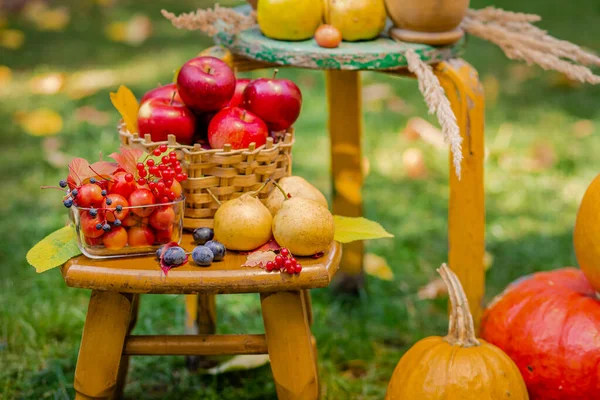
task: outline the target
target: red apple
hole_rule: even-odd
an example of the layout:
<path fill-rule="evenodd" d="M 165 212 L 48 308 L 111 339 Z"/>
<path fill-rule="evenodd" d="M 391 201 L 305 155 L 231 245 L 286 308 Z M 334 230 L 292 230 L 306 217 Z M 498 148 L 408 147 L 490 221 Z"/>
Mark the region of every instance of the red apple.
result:
<path fill-rule="evenodd" d="M 209 126 L 208 134 L 208 138 L 210 145 L 213 149 L 222 149 L 225 144 L 230 144 L 233 149 L 242 149 L 247 148 L 253 142 L 259 147 L 266 143 L 266 139 L 269 132 L 267 126 L 261 119 L 251 112 L 238 107 L 226 107 L 214 116 Z"/>
<path fill-rule="evenodd" d="M 155 235 L 155 241 L 160 244 L 165 244 L 170 242 L 173 241 L 173 225 L 171 225 L 168 229 L 164 230 L 156 230 Z"/>
<path fill-rule="evenodd" d="M 97 238 L 103 235 L 104 232 L 101 228 L 100 230 L 96 229 L 97 224 L 104 224 L 104 215 L 100 210 L 95 217 L 91 216 L 88 211 L 81 211 L 80 218 L 80 226 L 81 230 L 87 238 Z"/>
<path fill-rule="evenodd" d="M 175 219 L 175 212 L 171 206 L 165 206 L 163 207 L 159 207 L 150 215 L 149 220 L 150 225 L 154 228 L 158 230 L 165 230 L 169 228 L 174 223 Z"/>
<path fill-rule="evenodd" d="M 112 194 L 117 194 L 121 196 L 126 199 L 128 198 L 132 191 L 136 189 L 135 179 L 128 183 L 125 179 L 125 175 L 127 175 L 127 172 L 122 171 L 114 174 L 110 179 L 108 183 L 108 192 Z"/>
<path fill-rule="evenodd" d="M 77 195 L 75 198 L 75 202 L 78 207 L 88 208 L 89 207 L 99 207 L 102 203 L 104 199 L 102 195 L 102 189 L 99 185 L 95 184 L 88 183 L 81 186 L 78 191 Z"/>
<path fill-rule="evenodd" d="M 240 106 L 243 100 L 243 93 L 248 84 L 250 83 L 251 79 L 245 78 L 241 78 L 236 80 L 236 84 L 235 89 L 233 96 L 229 102 L 228 106 L 232 107 L 235 106 Z"/>
<path fill-rule="evenodd" d="M 143 227 L 133 227 L 129 228 L 128 233 L 128 242 L 129 246 L 133 247 L 142 246 L 150 246 L 155 242 L 155 237 L 153 231 L 149 227 L 145 226 Z"/>
<path fill-rule="evenodd" d="M 178 102 L 182 103 L 181 98 L 177 92 L 177 87 L 175 83 L 171 83 L 166 85 L 157 87 L 149 91 L 141 98 L 140 103 L 141 104 L 152 98 L 156 98 L 165 99 L 171 101 L 171 99 Z"/>
<path fill-rule="evenodd" d="M 290 127 L 297 119 L 300 113 L 302 102 L 302 96 L 300 90 L 295 83 L 286 79 L 264 78 L 260 78 L 250 82 L 247 86 L 243 93 L 243 100 L 242 107 L 254 113 L 262 119 L 268 125 L 271 130 L 278 131 L 284 130 Z"/>
<path fill-rule="evenodd" d="M 134 190 L 129 197 L 129 204 L 131 207 L 146 206 L 150 206 L 148 207 L 134 208 L 130 209 L 131 212 L 141 217 L 146 217 L 150 215 L 155 209 L 155 207 L 151 207 L 156 201 L 154 194 L 148 189 L 142 189 L 144 188 Z"/>
<path fill-rule="evenodd" d="M 138 114 L 138 128 L 140 135 L 150 134 L 153 141 L 166 141 L 169 134 L 174 134 L 179 144 L 191 144 L 195 131 L 196 119 L 193 113 L 182 103 L 165 99 L 157 98 L 152 98 L 141 105 Z"/>
<path fill-rule="evenodd" d="M 236 84 L 235 76 L 231 68 L 223 61 L 215 57 L 207 56 L 201 56 L 192 59 L 185 63 L 181 68 L 178 74 L 177 83 L 178 92 L 185 104 L 196 112 L 205 112 L 216 111 L 226 106 L 231 99 L 234 93 Z"/>
<path fill-rule="evenodd" d="M 105 199 L 102 207 L 106 209 L 105 213 L 107 221 L 114 222 L 116 218 L 122 221 L 126 218 L 129 213 L 129 209 L 125 208 L 129 206 L 129 204 L 125 198 L 118 194 L 112 193 L 107 195 Z M 122 207 L 122 211 L 117 211 L 116 207 L 120 205 Z M 107 199 L 110 199 L 111 204 L 107 206 Z"/>
<path fill-rule="evenodd" d="M 119 226 L 117 227 L 113 226 L 110 231 L 106 232 L 102 238 L 104 246 L 108 249 L 114 250 L 118 250 L 122 248 L 127 244 L 128 240 L 128 233 L 123 227 Z"/>

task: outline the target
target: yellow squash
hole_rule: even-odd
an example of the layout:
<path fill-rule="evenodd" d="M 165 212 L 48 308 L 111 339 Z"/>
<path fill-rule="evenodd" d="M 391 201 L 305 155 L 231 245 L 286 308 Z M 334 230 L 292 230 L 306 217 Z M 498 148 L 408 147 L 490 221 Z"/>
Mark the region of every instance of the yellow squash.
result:
<path fill-rule="evenodd" d="M 447 286 L 452 307 L 448 335 L 444 337 L 428 337 L 418 342 L 405 353 L 396 367 L 387 390 L 386 400 L 525 400 L 529 398 L 524 381 L 516 364 L 499 348 L 475 337 L 473 321 L 466 296 L 456 275 L 444 264 L 438 271 Z"/>

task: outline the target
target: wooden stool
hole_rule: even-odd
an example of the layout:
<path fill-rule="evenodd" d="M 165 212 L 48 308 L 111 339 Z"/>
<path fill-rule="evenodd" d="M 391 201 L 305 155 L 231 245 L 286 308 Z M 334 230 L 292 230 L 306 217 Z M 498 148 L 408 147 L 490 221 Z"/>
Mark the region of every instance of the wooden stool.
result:
<path fill-rule="evenodd" d="M 304 269 L 299 275 L 271 272 L 258 268 L 241 267 L 247 256 L 229 252 L 223 262 L 215 262 L 209 267 L 198 267 L 191 263 L 171 270 L 167 277 L 162 273 L 154 256 L 97 260 L 82 256 L 72 259 L 61 268 L 63 278 L 68 286 L 92 290 L 77 363 L 74 386 L 77 399 L 120 398 L 125 384 L 129 355 L 198 355 L 269 354 L 270 361 L 279 399 L 317 399 L 319 395 L 316 343 L 311 333 L 312 314 L 308 289 L 327 287 L 340 266 L 341 246 L 334 242 L 324 257 L 317 259 L 300 259 Z M 188 335 L 156 335 L 149 336 L 131 335 L 137 316 L 139 294 L 197 294 L 204 296 L 230 293 L 260 293 L 265 335 L 220 335 L 212 334 Z M 184 234 L 181 245 L 189 252 L 195 247 L 191 234 Z M 280 337 L 294 337 L 294 341 L 281 341 Z"/>

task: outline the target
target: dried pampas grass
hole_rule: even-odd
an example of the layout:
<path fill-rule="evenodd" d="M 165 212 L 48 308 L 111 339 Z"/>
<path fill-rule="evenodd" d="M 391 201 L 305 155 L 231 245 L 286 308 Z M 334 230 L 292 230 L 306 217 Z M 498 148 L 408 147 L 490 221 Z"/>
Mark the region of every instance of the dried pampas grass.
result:
<path fill-rule="evenodd" d="M 232 34 L 237 33 L 256 25 L 256 12 L 252 11 L 249 15 L 245 15 L 238 12 L 231 8 L 226 7 L 222 7 L 217 3 L 213 9 L 199 9 L 194 12 L 184 13 L 178 16 L 163 9 L 160 13 L 167 19 L 178 29 L 193 30 L 200 30 L 211 37 L 220 32 L 226 32 Z"/>
<path fill-rule="evenodd" d="M 524 61 L 530 65 L 535 64 L 546 70 L 554 70 L 562 73 L 570 79 L 591 84 L 600 84 L 600 78 L 591 71 L 587 66 L 600 66 L 600 57 L 587 51 L 572 43 L 554 38 L 545 31 L 536 27 L 531 23 L 540 21 L 541 17 L 536 15 L 511 12 L 491 7 L 478 10 L 469 10 L 461 25 L 466 32 L 498 45 L 510 59 Z"/>
<path fill-rule="evenodd" d="M 461 164 L 463 159 L 462 148 L 462 139 L 455 115 L 452 110 L 450 103 L 438 79 L 433 72 L 431 67 L 423 62 L 418 54 L 410 48 L 406 53 L 409 71 L 416 75 L 418 81 L 419 89 L 423 96 L 428 107 L 430 114 L 436 114 L 439 122 L 442 128 L 442 133 L 446 142 L 450 144 L 450 148 L 453 156 L 453 163 L 457 177 L 460 181 L 461 173 Z"/>

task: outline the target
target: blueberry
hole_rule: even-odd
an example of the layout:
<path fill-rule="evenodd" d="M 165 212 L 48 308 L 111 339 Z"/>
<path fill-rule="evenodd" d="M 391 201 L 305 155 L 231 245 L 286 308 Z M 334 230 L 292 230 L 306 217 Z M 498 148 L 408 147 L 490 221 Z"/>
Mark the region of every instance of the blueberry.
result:
<path fill-rule="evenodd" d="M 107 195 L 107 191 L 106 190 L 102 190 L 101 193 L 102 196 L 106 196 Z"/>
<path fill-rule="evenodd" d="M 112 200 L 109 198 L 108 197 L 105 201 L 106 205 L 110 205 L 112 204 Z"/>
<path fill-rule="evenodd" d="M 92 177 L 90 180 L 91 185 L 92 184 L 94 184 L 98 181 L 96 179 Z"/>
<path fill-rule="evenodd" d="M 99 223 L 97 224 L 96 225 L 96 229 L 99 230 L 103 229 L 103 224 Z"/>
<path fill-rule="evenodd" d="M 201 245 L 194 248 L 192 252 L 192 258 L 198 266 L 207 266 L 211 265 L 212 261 L 213 261 L 214 255 L 211 249 L 205 246 Z"/>
<path fill-rule="evenodd" d="M 105 223 L 102 227 L 102 229 L 106 232 L 110 231 L 111 228 L 109 224 L 107 223 Z"/>
<path fill-rule="evenodd" d="M 63 201 L 64 206 L 68 208 L 70 208 L 73 204 L 73 200 L 71 199 L 67 199 Z"/>
<path fill-rule="evenodd" d="M 75 197 L 78 195 L 78 191 L 77 189 L 73 189 L 71 192 L 71 194 L 74 198 Z"/>
<path fill-rule="evenodd" d="M 221 243 L 217 241 L 213 240 L 209 240 L 211 241 L 206 242 L 204 246 L 209 248 L 212 252 L 214 256 L 213 262 L 214 261 L 222 261 L 226 254 L 226 250 L 225 246 Z"/>
<path fill-rule="evenodd" d="M 194 240 L 197 244 L 202 245 L 203 245 L 207 242 L 213 239 L 214 235 L 214 233 L 213 229 L 204 227 L 202 227 L 194 230 L 193 235 Z"/>
<path fill-rule="evenodd" d="M 114 223 L 113 221 L 114 226 L 121 226 L 122 223 L 121 222 L 119 219 L 115 219 Z"/>
<path fill-rule="evenodd" d="M 67 182 L 65 180 L 61 180 L 59 183 L 59 186 L 62 188 L 66 188 L 67 186 Z"/>
<path fill-rule="evenodd" d="M 186 258 L 186 254 L 184 249 L 180 247 L 169 247 L 166 251 L 163 257 L 163 260 L 166 265 L 175 266 L 181 265 L 185 262 Z"/>
<path fill-rule="evenodd" d="M 118 205 L 117 204 L 116 209 L 117 212 L 121 212 L 123 208 L 122 205 Z"/>
<path fill-rule="evenodd" d="M 93 208 L 90 208 L 89 213 L 90 216 L 92 217 L 96 217 L 98 214 L 98 210 Z"/>

